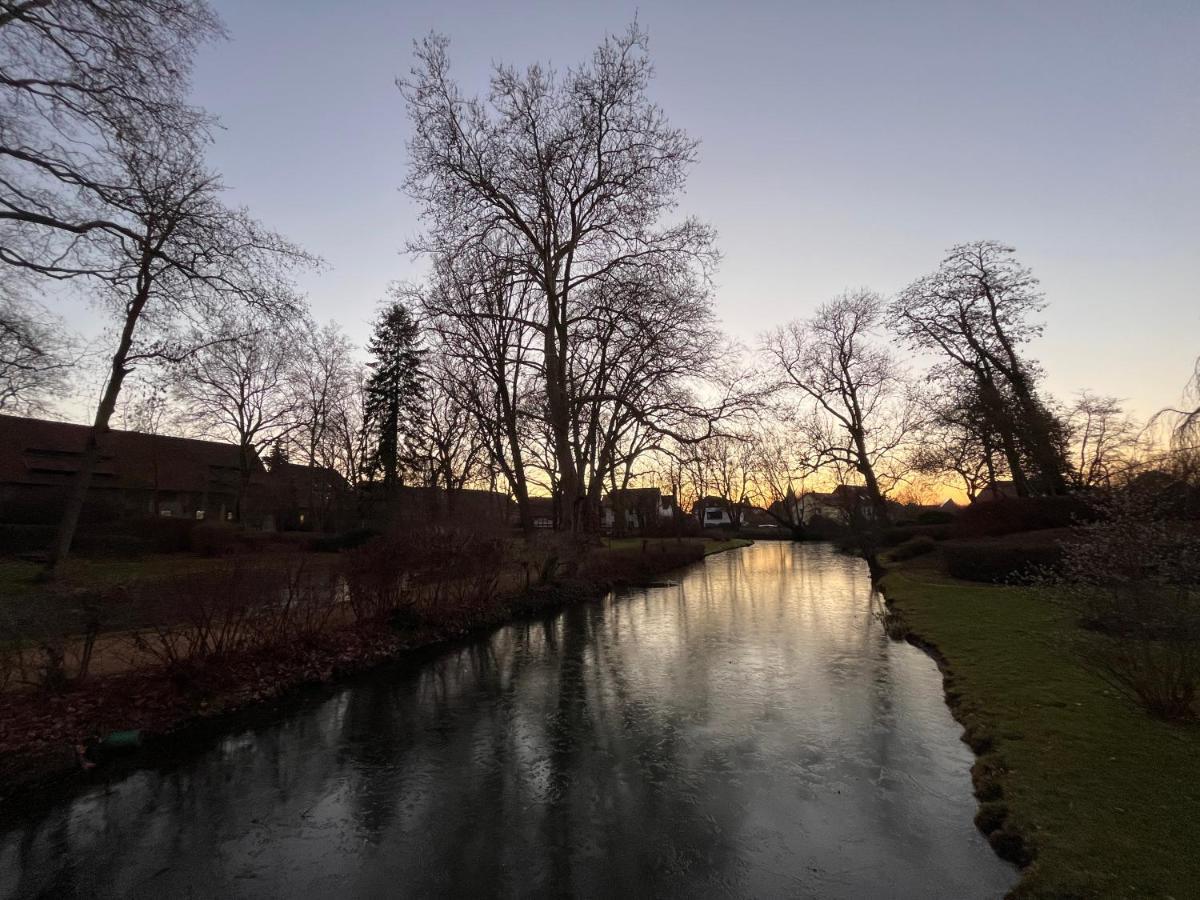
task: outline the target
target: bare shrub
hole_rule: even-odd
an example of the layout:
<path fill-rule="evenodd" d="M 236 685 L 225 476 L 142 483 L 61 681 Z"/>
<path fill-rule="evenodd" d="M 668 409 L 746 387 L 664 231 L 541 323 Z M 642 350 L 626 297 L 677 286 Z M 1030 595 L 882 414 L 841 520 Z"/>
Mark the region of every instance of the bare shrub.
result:
<path fill-rule="evenodd" d="M 506 559 L 504 538 L 452 526 L 436 528 L 393 533 L 343 554 L 343 567 L 348 601 L 358 623 L 389 620 L 394 624 L 406 624 L 467 622 L 496 600 L 498 581 Z"/>
<path fill-rule="evenodd" d="M 34 687 L 56 693 L 72 689 L 88 677 L 97 637 L 109 616 L 111 593 L 85 592 L 51 592 L 39 603 L 22 609 L 20 615 L 6 615 L 0 622 L 0 691 L 9 686 Z"/>
<path fill-rule="evenodd" d="M 1200 534 L 1193 523 L 1164 518 L 1155 500 L 1142 492 L 1126 491 L 1111 495 L 1103 503 L 1103 519 L 1080 529 L 1078 540 L 1065 545 L 1058 575 L 1050 579 L 1059 597 L 1076 609 L 1084 626 L 1104 634 L 1099 643 L 1088 641 L 1085 658 L 1088 664 L 1114 685 L 1135 697 L 1151 714 L 1168 719 L 1188 718 L 1196 714 L 1195 702 L 1200 691 Z"/>
<path fill-rule="evenodd" d="M 171 579 L 140 586 L 134 599 L 141 625 L 130 637 L 134 647 L 164 665 L 173 667 L 241 651 L 255 644 L 256 615 L 276 601 L 285 582 L 283 573 L 276 567 L 235 560 L 220 569 L 182 575 Z"/>

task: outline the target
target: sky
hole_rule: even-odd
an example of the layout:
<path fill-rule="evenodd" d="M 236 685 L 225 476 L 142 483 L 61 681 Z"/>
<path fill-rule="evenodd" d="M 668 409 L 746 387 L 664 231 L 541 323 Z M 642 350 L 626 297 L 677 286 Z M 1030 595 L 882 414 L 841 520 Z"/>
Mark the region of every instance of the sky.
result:
<path fill-rule="evenodd" d="M 303 281 L 317 319 L 336 318 L 360 344 L 390 281 L 419 279 L 426 265 L 402 249 L 420 229 L 416 208 L 402 193 L 409 125 L 395 80 L 412 66 L 412 42 L 435 30 L 449 36 L 453 70 L 466 93 L 485 93 L 492 63 L 572 65 L 584 60 L 606 33 L 620 31 L 635 17 L 649 34 L 656 74 L 650 96 L 702 145 L 680 209 L 715 226 L 723 256 L 713 300 L 727 331 L 750 345 L 768 327 L 811 314 L 818 304 L 848 288 L 868 287 L 888 296 L 935 267 L 954 243 L 987 238 L 1009 243 L 1040 278 L 1049 304 L 1044 337 L 1033 345 L 1052 394 L 1066 399 L 1082 388 L 1123 398 L 1142 416 L 1178 399 L 1200 348 L 1200 5 L 1192 0 L 986 3 L 545 2 L 214 0 L 232 39 L 201 50 L 194 74 L 194 98 L 223 122 L 210 158 L 230 187 L 228 198 L 326 260 L 326 270 Z"/>

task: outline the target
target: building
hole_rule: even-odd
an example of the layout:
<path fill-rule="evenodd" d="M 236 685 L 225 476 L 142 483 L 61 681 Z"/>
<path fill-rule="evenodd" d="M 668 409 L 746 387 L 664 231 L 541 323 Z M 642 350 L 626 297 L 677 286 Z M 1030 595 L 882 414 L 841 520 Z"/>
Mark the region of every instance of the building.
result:
<path fill-rule="evenodd" d="M 1014 484 L 1011 480 L 995 481 L 978 492 L 972 503 L 990 502 L 1007 498 L 1015 498 L 1019 496 Z"/>
<path fill-rule="evenodd" d="M 340 531 L 352 525 L 347 520 L 352 517 L 355 504 L 352 488 L 340 472 L 332 468 L 283 462 L 275 462 L 267 474 L 274 527 L 280 530 Z"/>
<path fill-rule="evenodd" d="M 693 508 L 693 513 L 703 528 L 716 527 L 730 528 L 735 527 L 734 517 L 730 513 L 730 504 L 722 498 L 711 496 L 707 496 L 696 502 Z"/>
<path fill-rule="evenodd" d="M 832 492 L 807 492 L 798 498 L 798 511 L 799 521 L 803 524 L 808 524 L 816 518 L 824 518 L 843 525 L 850 524 L 852 514 L 857 513 L 867 518 L 874 518 L 874 509 L 864 485 L 842 485 L 836 486 Z"/>
<path fill-rule="evenodd" d="M 677 504 L 674 495 L 663 494 L 659 488 L 629 488 L 612 491 L 602 502 L 601 515 L 602 530 L 620 533 L 653 531 L 674 521 L 677 513 Z"/>
<path fill-rule="evenodd" d="M 100 522 L 152 516 L 206 520 L 233 520 L 241 497 L 244 521 L 260 528 L 267 514 L 263 505 L 267 474 L 256 454 L 251 453 L 245 478 L 240 448 L 232 444 L 111 429 L 100 441 L 100 456 L 94 470 L 82 520 Z M 57 521 L 81 461 L 91 427 L 29 418 L 0 415 L 0 522 L 50 523 Z"/>
<path fill-rule="evenodd" d="M 552 497 L 529 497 L 529 504 L 532 524 L 535 529 L 553 529 L 555 525 L 555 502 Z"/>

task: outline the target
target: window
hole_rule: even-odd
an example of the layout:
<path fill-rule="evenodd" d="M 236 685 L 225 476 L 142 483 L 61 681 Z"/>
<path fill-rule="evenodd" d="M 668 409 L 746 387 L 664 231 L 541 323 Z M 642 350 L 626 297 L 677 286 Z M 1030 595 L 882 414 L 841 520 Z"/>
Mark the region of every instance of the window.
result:
<path fill-rule="evenodd" d="M 206 511 L 202 509 L 197 509 L 195 512 L 195 520 L 204 520 Z"/>
<path fill-rule="evenodd" d="M 234 516 L 232 511 L 227 511 L 225 514 L 225 521 L 232 521 Z"/>
<path fill-rule="evenodd" d="M 164 507 L 159 510 L 160 517 L 170 517 L 174 514 L 171 509 Z"/>

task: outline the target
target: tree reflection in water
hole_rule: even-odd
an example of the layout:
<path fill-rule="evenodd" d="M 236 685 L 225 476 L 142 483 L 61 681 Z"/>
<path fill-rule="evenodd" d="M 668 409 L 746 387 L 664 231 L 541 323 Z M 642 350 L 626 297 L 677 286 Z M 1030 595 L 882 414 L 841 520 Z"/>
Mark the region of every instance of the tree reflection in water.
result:
<path fill-rule="evenodd" d="M 871 590 L 864 565 L 821 546 L 766 543 L 713 558 L 685 572 L 678 586 L 635 591 L 542 620 L 507 627 L 418 664 L 379 671 L 316 700 L 298 701 L 200 749 L 60 803 L 35 820 L 10 822 L 0 839 L 0 895 L 231 893 L 237 895 L 708 894 L 998 897 L 1016 878 L 972 828 L 971 757 L 942 701 L 940 677 L 932 661 L 911 646 L 890 642 L 872 612 Z"/>

